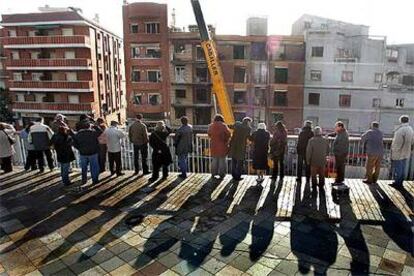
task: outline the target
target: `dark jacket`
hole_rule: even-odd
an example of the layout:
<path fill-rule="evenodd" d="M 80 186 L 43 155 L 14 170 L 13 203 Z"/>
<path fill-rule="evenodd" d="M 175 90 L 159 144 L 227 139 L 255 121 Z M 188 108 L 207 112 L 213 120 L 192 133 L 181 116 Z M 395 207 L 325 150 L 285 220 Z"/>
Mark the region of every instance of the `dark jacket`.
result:
<path fill-rule="evenodd" d="M 143 145 L 148 143 L 148 136 L 147 129 L 146 125 L 141 122 L 142 121 L 136 120 L 129 128 L 129 132 L 128 130 L 129 138 L 130 142 L 134 144 L 135 145 Z"/>
<path fill-rule="evenodd" d="M 193 130 L 191 125 L 182 125 L 176 132 L 174 142 L 176 154 L 178 155 L 185 154 L 192 152 L 192 148 L 193 138 L 192 140 L 193 134 Z"/>
<path fill-rule="evenodd" d="M 383 134 L 378 128 L 373 128 L 364 133 L 361 138 L 361 142 L 362 146 L 366 148 L 366 153 L 369 155 L 381 156 L 382 157 L 384 153 Z"/>
<path fill-rule="evenodd" d="M 307 163 L 311 166 L 321 167 L 325 167 L 326 163 L 326 157 L 329 153 L 329 141 L 321 136 L 320 135 L 314 137 L 310 139 L 307 146 L 306 157 Z"/>
<path fill-rule="evenodd" d="M 279 159 L 284 157 L 286 146 L 287 148 L 287 132 L 285 131 L 276 130 L 273 135 L 273 137 L 270 141 L 270 154 L 273 159 Z"/>
<path fill-rule="evenodd" d="M 81 155 L 85 155 L 87 156 L 97 154 L 99 151 L 99 145 L 98 138 L 100 135 L 102 133 L 98 131 L 93 129 L 82 129 L 76 133 L 73 137 L 74 143 L 73 142 L 74 147 L 78 149 Z"/>
<path fill-rule="evenodd" d="M 157 131 L 152 132 L 149 138 L 149 143 L 152 148 L 153 148 L 152 159 L 153 164 L 165 165 L 169 166 L 168 165 L 172 163 L 172 158 L 171 153 L 169 147 L 166 142 L 167 137 L 170 135 L 171 131 L 168 127 L 166 131 L 161 131 L 155 130 Z"/>
<path fill-rule="evenodd" d="M 74 160 L 75 160 L 75 156 L 72 149 L 73 139 L 68 135 L 58 133 L 53 135 L 51 142 L 53 144 L 57 154 L 57 161 L 61 163 L 69 163 Z"/>
<path fill-rule="evenodd" d="M 251 128 L 246 124 L 244 124 L 240 122 L 236 122 L 236 123 L 233 128 L 234 130 L 233 134 L 230 141 L 230 148 L 229 157 L 230 157 L 236 160 L 243 160 L 245 159 L 246 151 L 246 146 L 247 140 L 250 136 L 251 132 Z"/>
<path fill-rule="evenodd" d="M 268 159 L 269 145 L 270 137 L 271 137 L 269 132 L 263 129 L 259 129 L 253 133 L 251 139 L 253 143 L 253 169 L 258 170 L 264 170 L 268 169 Z"/>
<path fill-rule="evenodd" d="M 297 149 L 297 154 L 305 156 L 308 143 L 308 142 L 314 135 L 313 131 L 312 131 L 311 127 L 306 126 L 304 127 L 303 127 L 300 133 L 298 138 Z"/>
<path fill-rule="evenodd" d="M 336 134 L 335 139 L 333 143 L 333 151 L 334 155 L 347 155 L 349 150 L 349 138 L 348 133 L 344 128 L 343 130 Z"/>

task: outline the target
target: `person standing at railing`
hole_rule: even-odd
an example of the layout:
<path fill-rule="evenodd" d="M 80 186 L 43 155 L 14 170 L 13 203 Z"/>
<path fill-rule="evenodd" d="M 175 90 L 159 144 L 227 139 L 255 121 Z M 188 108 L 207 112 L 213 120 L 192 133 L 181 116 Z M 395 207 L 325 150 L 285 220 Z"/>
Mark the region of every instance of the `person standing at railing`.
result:
<path fill-rule="evenodd" d="M 178 157 L 178 165 L 182 174 L 178 175 L 182 178 L 186 178 L 188 169 L 188 155 L 193 149 L 193 130 L 192 126 L 188 124 L 188 119 L 185 115 L 180 119 L 182 126 L 178 128 L 175 134 L 174 141 L 175 150 Z"/>
<path fill-rule="evenodd" d="M 230 150 L 229 155 L 232 159 L 232 176 L 235 181 L 239 181 L 242 180 L 241 176 L 243 171 L 245 159 L 246 159 L 246 149 L 247 141 L 250 136 L 251 132 L 251 126 L 252 118 L 246 117 L 240 122 L 236 122 L 235 125 L 230 127 L 234 130 L 230 142 Z"/>
<path fill-rule="evenodd" d="M 279 180 L 281 184 L 283 182 L 284 174 L 284 157 L 287 146 L 287 131 L 285 125 L 280 121 L 278 121 L 275 126 L 275 131 L 271 140 L 270 141 L 270 155 L 273 162 L 273 166 L 271 179 L 277 180 L 278 174 L 279 170 Z"/>
<path fill-rule="evenodd" d="M 150 173 L 147 162 L 148 152 L 148 143 L 149 139 L 146 125 L 142 121 L 143 117 L 141 113 L 136 116 L 136 120 L 130 127 L 128 133 L 130 142 L 133 143 L 134 153 L 134 162 L 135 174 L 139 174 L 139 153 L 141 153 L 143 174 L 145 175 Z"/>
<path fill-rule="evenodd" d="M 208 131 L 208 135 L 210 139 L 210 153 L 212 158 L 211 169 L 211 173 L 213 178 L 217 176 L 223 179 L 227 171 L 226 157 L 229 151 L 229 140 L 231 135 L 230 130 L 224 122 L 224 117 L 218 113 L 214 118 L 213 123 L 209 125 Z"/>
<path fill-rule="evenodd" d="M 13 171 L 12 161 L 12 157 L 14 153 L 15 153 L 13 144 L 17 141 L 15 139 L 13 136 L 15 135 L 16 131 L 13 126 L 5 123 L 0 123 L 0 157 L 1 169 L 5 172 L 3 173 L 8 173 Z"/>
<path fill-rule="evenodd" d="M 61 175 L 63 185 L 67 187 L 71 185 L 71 182 L 69 177 L 70 167 L 70 162 L 74 161 L 75 157 L 74 153 L 72 149 L 73 141 L 72 137 L 68 133 L 69 129 L 66 125 L 62 125 L 58 127 L 58 132 L 53 135 L 51 139 L 51 143 L 54 147 L 57 154 L 57 161 L 60 163 Z"/>
<path fill-rule="evenodd" d="M 300 133 L 299 132 L 297 147 L 297 162 L 298 160 L 297 169 L 297 181 L 300 182 L 302 181 L 303 164 L 305 168 L 305 171 L 306 183 L 308 183 L 310 178 L 310 166 L 307 161 L 306 154 L 307 146 L 309 141 L 314 135 L 313 131 L 312 130 L 312 122 L 310 121 L 305 121 L 304 125 Z"/>
<path fill-rule="evenodd" d="M 92 127 L 96 130 L 103 133 L 98 137 L 99 146 L 99 150 L 98 157 L 99 161 L 100 173 L 106 172 L 105 171 L 106 160 L 107 154 L 107 138 L 105 133 L 104 133 L 107 127 L 103 118 L 98 118 L 96 121 L 95 125 Z"/>
<path fill-rule="evenodd" d="M 27 150 L 26 160 L 24 168 L 27 172 L 30 168 L 32 171 L 37 169 L 36 162 L 37 158 L 36 157 L 36 152 L 34 148 L 33 144 L 29 143 L 28 138 L 30 131 L 30 127 L 34 125 L 34 123 L 33 122 L 29 122 L 29 123 L 20 133 L 20 137 L 22 140 L 26 150 Z"/>
<path fill-rule="evenodd" d="M 253 169 L 256 170 L 257 176 L 257 182 L 262 183 L 264 180 L 264 175 L 268 169 L 268 161 L 269 143 L 271 136 L 269 132 L 267 131 L 265 123 L 258 123 L 258 129 L 251 135 L 251 140 L 253 144 Z"/>
<path fill-rule="evenodd" d="M 343 122 L 339 121 L 335 123 L 335 132 L 328 135 L 332 137 L 336 137 L 333 143 L 333 151 L 335 158 L 336 179 L 333 185 L 340 185 L 344 184 L 345 176 L 345 167 L 348 153 L 349 149 L 349 136 L 347 130 L 346 130 Z"/>
<path fill-rule="evenodd" d="M 308 141 L 306 151 L 306 162 L 310 167 L 312 183 L 312 187 L 316 187 L 317 183 L 321 187 L 323 187 L 325 183 L 325 174 L 326 158 L 329 153 L 329 144 L 328 140 L 322 137 L 322 129 L 319 127 L 315 127 L 314 132 L 314 136 Z M 319 178 L 319 183 L 317 180 L 317 175 Z"/>
<path fill-rule="evenodd" d="M 44 172 L 44 159 L 43 154 L 45 154 L 47 160 L 48 166 L 51 171 L 54 169 L 54 162 L 50 148 L 50 140 L 54 134 L 50 127 L 44 124 L 43 123 L 43 118 L 37 118 L 33 126 L 30 127 L 30 132 L 28 138 L 29 143 L 33 144 L 34 148 L 36 152 L 36 156 L 40 172 Z"/>
<path fill-rule="evenodd" d="M 151 134 L 149 138 L 149 143 L 153 150 L 152 157 L 153 169 L 153 173 L 150 179 L 151 182 L 156 181 L 159 177 L 159 172 L 162 166 L 162 171 L 163 175 L 162 179 L 166 179 L 168 176 L 168 167 L 172 162 L 172 158 L 169 146 L 167 144 L 166 140 L 172 131 L 169 127 L 167 127 L 163 121 L 157 122 L 155 130 Z"/>
<path fill-rule="evenodd" d="M 119 122 L 115 121 L 111 121 L 110 126 L 103 134 L 106 136 L 108 154 L 109 166 L 111 175 L 117 174 L 115 175 L 119 176 L 125 175 L 122 172 L 121 148 L 121 141 L 125 136 L 124 132 L 117 128 Z M 115 168 L 116 165 L 116 170 Z"/>
<path fill-rule="evenodd" d="M 391 151 L 392 169 L 394 182 L 391 185 L 397 188 L 402 188 L 403 182 L 405 175 L 405 168 L 407 161 L 411 156 L 414 145 L 414 133 L 413 129 L 409 124 L 409 119 L 408 115 L 402 115 L 399 120 L 401 124 L 395 131 L 391 146 Z"/>
<path fill-rule="evenodd" d="M 57 114 L 54 119 L 50 126 L 53 132 L 56 133 L 59 131 L 59 127 L 63 126 L 67 126 L 67 121 L 65 116 L 61 114 Z"/>
<path fill-rule="evenodd" d="M 367 131 L 361 136 L 361 145 L 365 150 L 367 155 L 366 168 L 366 177 L 363 181 L 364 183 L 369 184 L 375 183 L 378 179 L 380 171 L 381 163 L 383 156 L 384 152 L 383 135 L 382 131 L 379 130 L 379 122 L 371 122 L 371 128 Z"/>
<path fill-rule="evenodd" d="M 80 156 L 80 161 L 82 177 L 82 184 L 86 184 L 87 180 L 88 164 L 90 167 L 93 185 L 99 183 L 99 163 L 98 158 L 99 146 L 98 137 L 103 133 L 98 130 L 92 129 L 90 124 L 80 124 L 81 129 L 73 136 L 74 144 L 73 142 L 75 148 L 78 149 Z"/>

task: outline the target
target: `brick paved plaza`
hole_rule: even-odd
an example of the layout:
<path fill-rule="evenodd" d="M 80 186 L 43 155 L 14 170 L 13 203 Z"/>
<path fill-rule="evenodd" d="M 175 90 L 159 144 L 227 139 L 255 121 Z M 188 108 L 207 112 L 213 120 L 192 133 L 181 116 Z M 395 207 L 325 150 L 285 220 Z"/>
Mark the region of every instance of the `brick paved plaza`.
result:
<path fill-rule="evenodd" d="M 258 187 L 254 176 L 247 176 L 240 182 L 233 182 L 228 175 L 223 181 L 212 179 L 208 174 L 191 174 L 185 181 L 172 174 L 167 180 L 149 183 L 148 177 L 136 176 L 129 172 L 124 176 L 117 178 L 104 174 L 97 186 L 86 185 L 80 193 L 63 189 L 58 171 L 43 173 L 17 171 L 12 174 L 0 176 L 0 275 L 133 275 L 280 275 L 307 274 L 354 275 L 369 274 L 388 275 L 392 274 L 414 275 L 413 238 L 413 206 L 414 182 L 404 182 L 404 189 L 397 190 L 389 186 L 390 181 L 382 181 L 378 184 L 369 186 L 356 179 L 346 181 L 351 188 L 350 196 L 333 201 L 329 184 L 323 189 L 312 190 L 309 185 L 296 183 L 294 177 L 286 177 L 283 183 L 273 182 L 268 178 Z M 74 171 L 71 176 L 74 181 L 80 181 L 79 171 Z"/>

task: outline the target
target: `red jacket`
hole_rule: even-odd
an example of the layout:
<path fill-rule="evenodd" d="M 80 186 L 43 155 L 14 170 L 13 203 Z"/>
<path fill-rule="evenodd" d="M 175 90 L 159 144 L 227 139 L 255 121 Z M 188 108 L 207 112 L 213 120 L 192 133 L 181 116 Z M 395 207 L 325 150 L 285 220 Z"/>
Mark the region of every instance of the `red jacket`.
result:
<path fill-rule="evenodd" d="M 213 122 L 210 126 L 209 125 L 208 134 L 211 140 L 211 156 L 214 157 L 224 157 L 228 154 L 229 148 L 229 141 L 231 134 L 229 129 L 225 123 L 221 122 Z"/>

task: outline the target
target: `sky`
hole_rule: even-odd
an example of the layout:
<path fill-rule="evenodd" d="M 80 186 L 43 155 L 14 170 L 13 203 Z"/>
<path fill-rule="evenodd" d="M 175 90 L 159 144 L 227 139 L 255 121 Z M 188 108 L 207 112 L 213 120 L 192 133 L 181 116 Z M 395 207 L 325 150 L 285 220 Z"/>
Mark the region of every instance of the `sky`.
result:
<path fill-rule="evenodd" d="M 268 20 L 268 34 L 277 35 L 289 35 L 291 31 L 291 26 L 301 15 L 306 13 L 357 24 L 370 26 L 370 35 L 380 35 L 387 36 L 387 42 L 391 44 L 414 43 L 414 0 L 340 0 L 218 0 L 200 0 L 206 23 L 215 25 L 217 34 L 230 34 L 245 35 L 245 20 L 251 16 L 266 16 Z M 122 8 L 123 0 L 0 0 L 0 13 L 21 13 L 37 11 L 37 7 L 47 5 L 54 7 L 66 7 L 71 6 L 81 8 L 86 17 L 93 18 L 95 14 L 99 14 L 100 22 L 103 26 L 121 36 L 122 36 Z M 196 23 L 192 10 L 190 0 L 158 0 L 148 1 L 144 0 L 140 2 L 148 2 L 167 3 L 169 12 L 169 25 L 171 21 L 172 8 L 175 8 L 176 18 L 176 26 L 181 27 Z M 139 2 L 133 0 L 128 2 Z"/>

